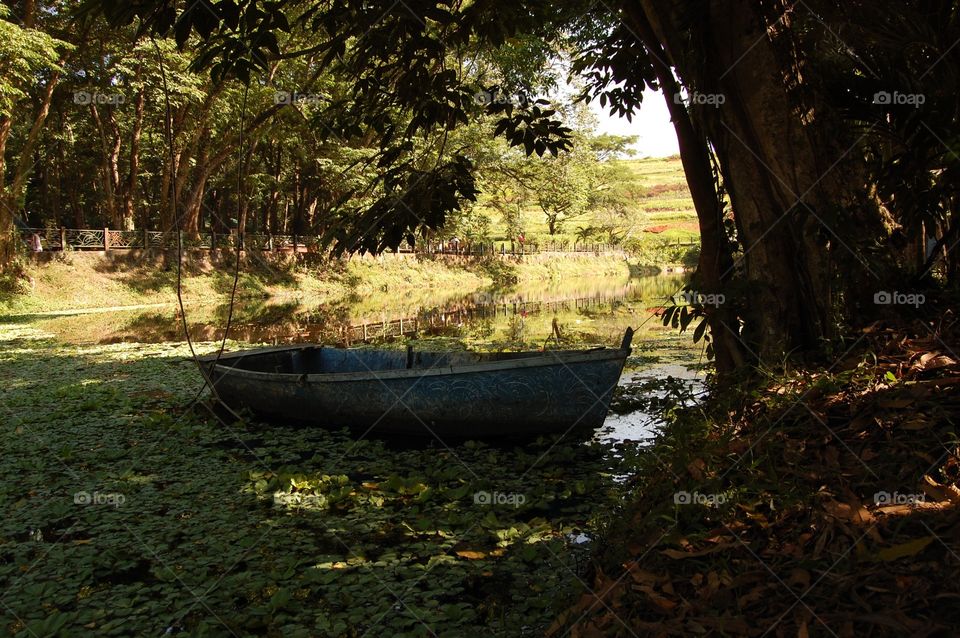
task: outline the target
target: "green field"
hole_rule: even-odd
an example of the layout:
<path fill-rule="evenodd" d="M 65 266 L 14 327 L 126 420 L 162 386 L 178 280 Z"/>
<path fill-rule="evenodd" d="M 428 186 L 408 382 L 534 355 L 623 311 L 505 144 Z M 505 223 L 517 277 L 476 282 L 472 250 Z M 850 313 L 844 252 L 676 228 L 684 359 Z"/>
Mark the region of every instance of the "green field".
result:
<path fill-rule="evenodd" d="M 690 242 L 699 238 L 696 216 L 679 156 L 660 158 L 612 160 L 629 168 L 638 193 L 628 214 L 618 225 L 628 239 L 639 241 L 656 240 Z M 556 235 L 550 236 L 544 214 L 535 204 L 523 210 L 527 242 L 547 244 L 552 241 L 572 243 L 578 239 L 577 228 L 600 224 L 601 220 L 589 213 L 566 221 Z M 486 206 L 485 210 L 491 217 L 494 241 L 511 241 L 506 235 L 503 219 L 496 210 Z"/>
<path fill-rule="evenodd" d="M 679 238 L 685 241 L 692 241 L 700 238 L 695 211 L 679 156 L 671 156 L 664 158 L 651 158 L 620 161 L 632 169 L 638 183 L 644 188 L 645 194 L 638 202 L 638 207 L 645 222 L 642 229 L 647 230 L 661 226 L 669 226 L 658 235 L 674 239 Z"/>

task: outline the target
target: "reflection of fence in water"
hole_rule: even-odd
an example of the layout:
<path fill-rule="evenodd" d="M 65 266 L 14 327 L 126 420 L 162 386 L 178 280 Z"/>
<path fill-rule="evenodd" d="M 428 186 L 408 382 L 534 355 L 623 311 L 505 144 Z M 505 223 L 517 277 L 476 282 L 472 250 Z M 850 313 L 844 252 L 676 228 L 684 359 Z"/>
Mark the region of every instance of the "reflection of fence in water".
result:
<path fill-rule="evenodd" d="M 584 310 L 599 308 L 625 298 L 621 295 L 600 295 L 557 301 L 506 302 L 471 305 L 441 310 L 431 310 L 423 313 L 419 316 L 350 325 L 340 327 L 339 334 L 344 341 L 351 342 L 410 335 L 431 330 L 438 330 L 461 325 L 475 320 L 555 311 Z"/>

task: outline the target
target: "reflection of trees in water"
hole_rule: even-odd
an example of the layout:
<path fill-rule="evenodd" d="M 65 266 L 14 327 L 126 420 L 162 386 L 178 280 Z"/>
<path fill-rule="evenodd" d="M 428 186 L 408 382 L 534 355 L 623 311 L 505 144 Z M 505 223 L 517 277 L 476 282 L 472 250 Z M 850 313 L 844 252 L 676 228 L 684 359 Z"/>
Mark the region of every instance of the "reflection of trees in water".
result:
<path fill-rule="evenodd" d="M 240 305 L 236 307 L 230 330 L 230 338 L 239 341 L 262 343 L 282 343 L 294 341 L 309 341 L 326 338 L 330 334 L 336 334 L 338 326 L 349 322 L 346 309 L 333 307 L 329 310 L 316 309 L 307 313 L 297 312 L 301 308 L 295 303 L 280 304 Z M 140 314 L 121 327 L 114 325 L 105 328 L 99 339 L 99 343 L 132 342 L 151 343 L 182 340 L 181 316 L 178 310 L 172 313 L 153 312 Z M 188 329 L 192 340 L 199 341 L 214 341 L 222 339 L 226 325 L 228 308 L 223 306 L 208 311 L 187 309 Z"/>
<path fill-rule="evenodd" d="M 476 340 L 490 340 L 497 332 L 497 327 L 505 325 L 505 340 L 511 344 L 523 343 L 525 336 L 525 317 L 547 314 L 601 317 L 609 313 L 613 305 L 600 298 L 557 302 L 525 302 L 471 305 L 466 303 L 456 303 L 446 307 L 426 309 L 411 317 L 388 318 L 357 323 L 348 306 L 328 306 L 305 311 L 295 304 L 238 309 L 233 319 L 229 336 L 232 340 L 255 343 L 317 342 L 347 344 L 378 338 L 408 335 L 455 337 L 468 336 Z M 121 327 L 110 326 L 96 339 L 101 343 L 128 342 L 138 341 L 147 343 L 182 340 L 180 314 L 151 312 L 139 315 Z M 193 320 L 189 309 L 187 314 L 190 337 L 197 341 L 216 341 L 222 339 L 226 320 L 226 311 L 218 308 L 201 319 Z"/>
<path fill-rule="evenodd" d="M 508 288 L 492 289 L 485 294 L 488 298 L 509 304 L 517 301 L 538 302 L 546 302 L 598 297 L 610 300 L 621 300 L 636 301 L 642 299 L 650 301 L 663 300 L 677 292 L 685 282 L 686 276 L 679 274 L 664 275 L 633 278 L 611 282 L 611 278 L 579 278 L 564 281 L 558 285 L 542 281 L 512 286 Z"/>
<path fill-rule="evenodd" d="M 550 316 L 562 322 L 563 330 L 571 345 L 588 342 L 588 337 L 605 340 L 628 323 L 642 323 L 643 308 L 661 306 L 662 300 L 676 292 L 682 281 L 676 277 L 659 277 L 615 283 L 589 297 L 558 299 L 548 289 L 496 296 L 491 293 L 475 293 L 453 297 L 438 295 L 444 302 L 432 307 L 417 306 L 398 299 L 397 310 L 361 311 L 366 302 L 329 304 L 307 308 L 295 302 L 280 303 L 246 302 L 236 305 L 230 336 L 232 340 L 254 343 L 318 342 L 332 344 L 347 344 L 410 336 L 428 337 L 435 336 L 462 338 L 509 347 L 546 338 L 551 334 Z M 179 318 L 175 312 L 154 311 L 140 313 L 120 322 L 116 313 L 86 319 L 81 340 L 105 342 L 137 342 L 180 341 L 182 337 Z M 190 336 L 197 341 L 215 341 L 222 338 L 227 316 L 227 306 L 212 307 L 187 307 Z M 598 324 L 590 328 L 585 324 Z"/>

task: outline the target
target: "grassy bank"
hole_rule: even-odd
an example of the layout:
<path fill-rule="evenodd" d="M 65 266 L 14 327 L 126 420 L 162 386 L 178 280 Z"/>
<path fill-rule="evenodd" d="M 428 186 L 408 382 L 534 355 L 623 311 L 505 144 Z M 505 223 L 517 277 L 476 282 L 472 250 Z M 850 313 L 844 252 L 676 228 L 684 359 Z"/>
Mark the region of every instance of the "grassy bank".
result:
<path fill-rule="evenodd" d="M 930 323 L 954 327 L 940 331 L 919 326 L 874 327 L 853 342 L 848 352 L 829 369 L 772 377 L 761 390 L 722 393 L 705 406 L 684 408 L 682 395 L 659 407 L 674 416 L 650 449 L 635 458 L 632 495 L 609 527 L 586 594 L 562 616 L 548 635 L 559 635 L 573 623 L 575 636 L 952 636 L 960 622 L 960 458 L 957 423 L 960 419 L 960 364 L 956 355 L 960 339 L 954 322 Z"/>
<path fill-rule="evenodd" d="M 630 268 L 622 258 L 568 255 L 520 260 L 479 260 L 417 259 L 387 255 L 379 259 L 360 259 L 320 263 L 254 261 L 243 266 L 238 285 L 238 299 L 299 298 L 320 301 L 348 296 L 365 296 L 428 289 L 446 289 L 467 292 L 506 283 L 551 280 L 587 276 L 627 276 Z M 25 276 L 16 280 L 8 279 L 0 288 L 0 313 L 21 314 L 90 308 L 176 303 L 177 272 L 175 268 L 166 268 L 154 263 L 116 262 L 99 255 L 68 254 L 56 256 L 44 263 L 29 263 L 25 269 Z M 188 303 L 218 303 L 227 300 L 233 284 L 232 268 L 229 261 L 214 265 L 203 262 L 192 262 L 183 269 L 183 298 Z"/>

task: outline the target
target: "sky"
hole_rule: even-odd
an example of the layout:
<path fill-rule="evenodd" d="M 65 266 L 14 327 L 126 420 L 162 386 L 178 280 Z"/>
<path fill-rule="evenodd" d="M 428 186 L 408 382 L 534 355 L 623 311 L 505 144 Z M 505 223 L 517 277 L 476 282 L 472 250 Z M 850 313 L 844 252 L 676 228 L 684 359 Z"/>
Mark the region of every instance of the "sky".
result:
<path fill-rule="evenodd" d="M 673 155 L 679 153 L 676 135 L 662 94 L 648 90 L 644 94 L 642 106 L 639 112 L 635 114 L 631 123 L 625 118 L 610 116 L 607 110 L 601 108 L 598 101 L 591 102 L 590 107 L 599 120 L 598 133 L 639 136 L 638 142 L 633 146 L 637 153 L 634 157 L 657 157 Z"/>

